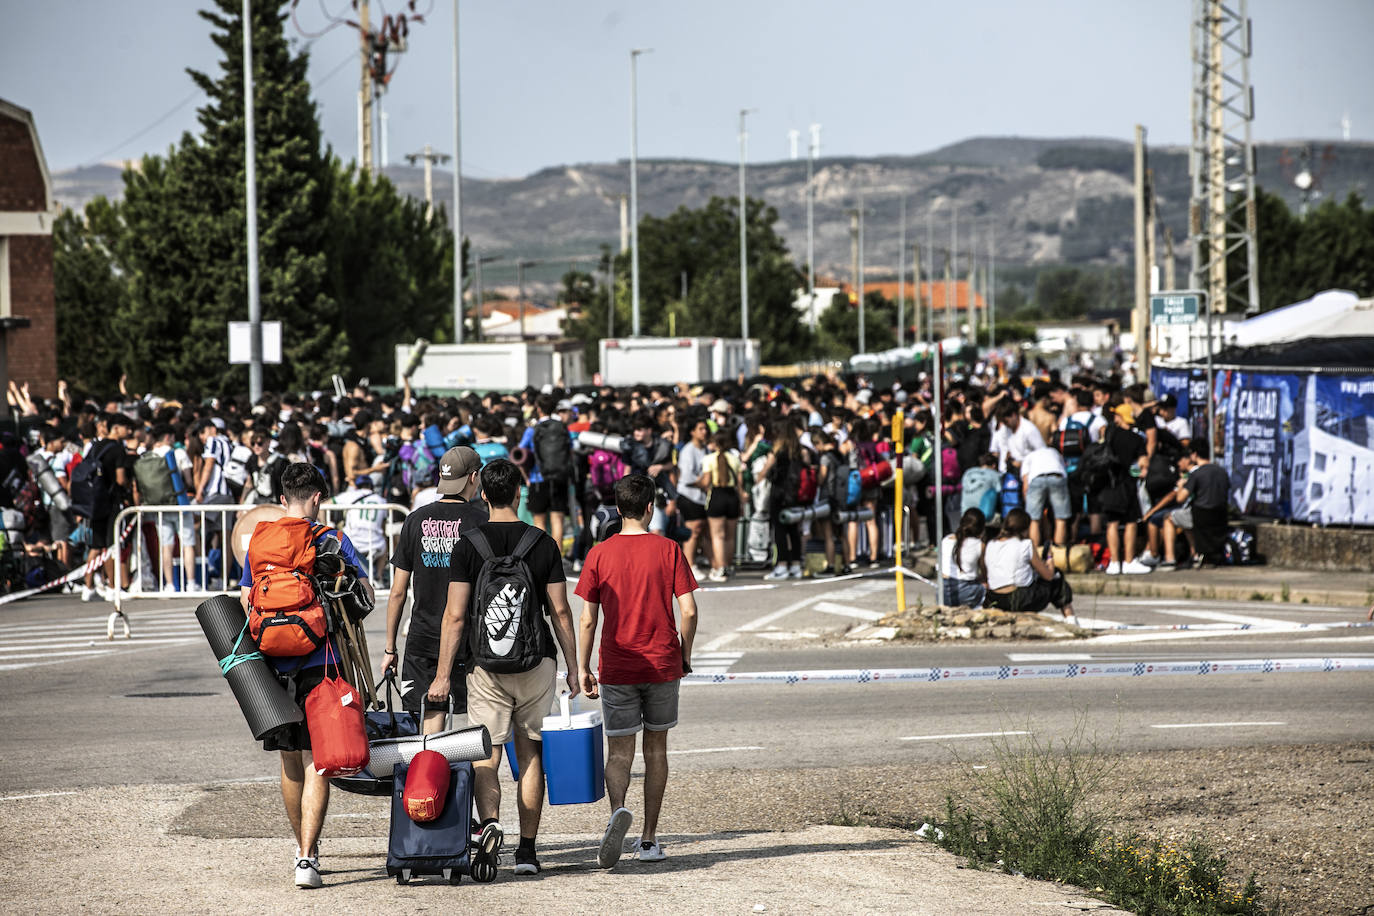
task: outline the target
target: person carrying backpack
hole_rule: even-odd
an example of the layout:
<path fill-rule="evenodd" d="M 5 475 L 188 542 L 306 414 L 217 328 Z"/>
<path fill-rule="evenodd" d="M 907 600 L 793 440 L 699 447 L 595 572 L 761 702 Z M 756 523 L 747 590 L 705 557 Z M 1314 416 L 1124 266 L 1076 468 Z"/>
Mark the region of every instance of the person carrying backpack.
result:
<path fill-rule="evenodd" d="M 287 515 L 274 521 L 260 523 L 250 540 L 240 585 L 240 601 L 248 617 L 248 633 L 298 704 L 305 710 L 305 699 L 326 678 L 326 662 L 337 665 L 340 649 L 326 631 L 323 612 L 311 586 L 303 596 L 300 590 L 283 586 L 310 576 L 317 550 L 336 539 L 339 552 L 372 600 L 373 587 L 348 536 L 317 522 L 327 484 L 312 464 L 300 462 L 289 465 L 283 473 L 281 504 Z M 297 844 L 294 868 L 295 885 L 301 888 L 321 887 L 318 842 L 329 804 L 330 782 L 311 765 L 309 723 L 305 721 L 278 729 L 263 740 L 264 751 L 280 750 L 282 793 Z M 298 594 L 300 606 L 267 613 L 282 594 Z M 309 568 L 296 566 L 303 561 Z"/>
<path fill-rule="evenodd" d="M 450 673 L 464 639 L 470 664 L 467 680 L 469 722 L 487 726 L 494 749 L 490 758 L 474 762 L 474 795 L 480 820 L 478 854 L 494 867 L 496 854 L 505 838 L 498 819 L 502 791 L 498 771 L 504 745 L 513 735 L 520 777 L 517 799 L 520 835 L 514 866 L 515 875 L 537 875 L 540 869 L 535 847 L 544 798 L 544 777 L 541 759 L 543 718 L 549 714 L 556 691 L 555 638 L 566 668 L 566 684 L 572 697 L 579 693 L 576 644 L 560 548 L 546 533 L 519 520 L 516 512 L 522 481 L 521 469 L 507 459 L 496 459 L 481 470 L 480 479 L 491 520 L 463 535 L 454 548 L 450 562 L 451 580 L 440 633 L 440 652 L 436 674 L 426 694 L 430 703 L 447 703 L 451 692 Z"/>
<path fill-rule="evenodd" d="M 153 446 L 136 460 L 134 465 L 135 505 L 152 507 L 186 505 L 191 503 L 186 483 L 193 478 L 192 462 L 183 449 L 174 448 L 175 431 L 171 425 L 162 422 L 151 429 Z M 158 514 L 156 525 L 161 561 L 160 585 L 163 592 L 174 592 L 173 559 L 175 545 L 179 540 L 183 571 L 194 569 L 195 535 L 194 517 L 189 513 L 169 513 Z"/>
<path fill-rule="evenodd" d="M 115 487 L 124 483 L 125 470 L 119 465 L 124 449 L 120 443 L 108 438 L 111 418 L 107 415 L 99 415 L 95 422 L 94 436 L 86 448 L 81 461 L 70 471 L 70 494 L 73 514 L 87 524 L 89 532 L 86 545 L 94 553 L 110 547 L 113 539 L 113 519 L 116 511 Z M 96 565 L 87 567 L 80 599 L 86 603 L 96 598 Z M 113 571 L 113 558 L 105 562 L 105 579 L 109 581 Z"/>
<path fill-rule="evenodd" d="M 572 443 L 566 425 L 554 415 L 558 402 L 552 395 L 544 394 L 534 401 L 538 419 L 534 425 L 527 428 L 519 444 L 534 455 L 535 463 L 529 474 L 529 510 L 537 527 L 551 534 L 561 553 L 564 522 L 568 510 L 569 485 L 573 474 Z"/>

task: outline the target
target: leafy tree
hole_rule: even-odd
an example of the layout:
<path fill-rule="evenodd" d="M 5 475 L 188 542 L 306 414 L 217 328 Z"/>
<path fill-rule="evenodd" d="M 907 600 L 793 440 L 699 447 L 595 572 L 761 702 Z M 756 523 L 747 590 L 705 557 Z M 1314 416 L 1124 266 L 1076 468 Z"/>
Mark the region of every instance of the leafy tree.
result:
<path fill-rule="evenodd" d="M 595 299 L 597 292 L 597 287 L 595 279 L 590 273 L 580 270 L 570 270 L 562 276 L 563 289 L 558 294 L 558 303 L 585 308 L 589 304 Z"/>
<path fill-rule="evenodd" d="M 818 322 L 818 346 L 823 356 L 840 359 L 859 353 L 858 324 L 858 308 L 856 303 L 851 303 L 848 294 L 841 292 L 832 296 L 830 305 L 822 312 Z M 864 315 L 865 343 L 867 352 L 878 352 L 896 347 L 896 305 L 877 291 L 866 291 L 864 298 Z"/>
<path fill-rule="evenodd" d="M 665 218 L 643 217 L 639 228 L 641 333 L 663 337 L 671 331 L 677 335 L 739 337 L 741 323 L 737 205 L 733 202 L 714 196 L 705 207 L 693 210 L 683 206 Z M 812 336 L 791 304 L 802 279 L 781 237 L 776 233 L 777 211 L 758 200 L 748 199 L 746 211 L 749 269 L 750 334 L 760 339 L 762 363 L 786 363 L 810 354 Z M 629 253 L 615 255 L 617 334 L 629 331 Z M 588 308 L 588 321 L 574 327 L 575 333 L 590 344 L 605 331 L 606 309 L 603 301 L 597 323 L 594 308 Z M 688 294 L 681 294 L 684 274 Z"/>
<path fill-rule="evenodd" d="M 1367 208 L 1359 195 L 1352 193 L 1342 203 L 1329 198 L 1300 218 L 1291 212 L 1280 196 L 1256 188 L 1257 245 L 1259 254 L 1259 289 L 1262 312 L 1296 303 L 1329 288 L 1349 289 L 1364 297 L 1374 294 L 1374 210 Z M 1246 268 L 1238 252 L 1228 259 L 1228 278 L 1242 277 Z"/>
<path fill-rule="evenodd" d="M 101 196 L 88 203 L 84 216 L 68 209 L 59 214 L 53 226 L 55 299 L 62 305 L 57 314 L 57 350 L 59 375 L 79 391 L 98 393 L 113 391 L 121 374 L 120 353 L 114 344 L 113 317 L 126 304 L 128 285 L 116 271 L 116 250 L 123 232 L 117 206 Z"/>

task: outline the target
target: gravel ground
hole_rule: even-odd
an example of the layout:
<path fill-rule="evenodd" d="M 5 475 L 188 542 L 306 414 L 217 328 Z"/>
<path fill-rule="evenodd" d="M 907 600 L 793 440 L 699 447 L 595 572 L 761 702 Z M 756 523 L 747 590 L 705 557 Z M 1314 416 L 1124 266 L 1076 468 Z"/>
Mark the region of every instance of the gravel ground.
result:
<path fill-rule="evenodd" d="M 504 880 L 483 890 L 466 885 L 456 897 L 380 891 L 377 866 L 385 848 L 385 802 L 336 792 L 324 840 L 335 890 L 308 900 L 308 910 L 375 912 L 379 899 L 390 899 L 418 912 L 464 900 L 514 911 L 545 910 L 570 893 L 590 910 L 670 894 L 653 912 L 749 912 L 758 903 L 770 912 L 840 912 L 1009 913 L 1092 906 L 1074 889 L 960 868 L 958 860 L 911 838 L 909 829 L 941 811 L 946 789 L 964 778 L 963 766 L 927 766 L 693 771 L 673 775 L 660 829 L 677 864 L 664 873 L 608 875 L 588 866 L 606 814 L 602 804 L 547 809 L 542 832 L 552 881 L 521 892 Z M 241 912 L 271 912 L 281 907 L 280 887 L 262 885 L 263 869 L 285 869 L 289 843 L 274 781 L 204 787 L 121 787 L 11 803 L 0 825 L 0 898 L 28 902 L 42 886 L 46 911 L 148 912 L 206 911 L 231 903 Z M 1117 814 L 1115 831 L 1171 839 L 1201 833 L 1224 856 L 1237 883 L 1252 871 L 1287 914 L 1374 914 L 1374 743 L 1191 750 L 1108 756 L 1103 799 Z M 629 794 L 632 808 L 641 797 L 637 783 Z"/>

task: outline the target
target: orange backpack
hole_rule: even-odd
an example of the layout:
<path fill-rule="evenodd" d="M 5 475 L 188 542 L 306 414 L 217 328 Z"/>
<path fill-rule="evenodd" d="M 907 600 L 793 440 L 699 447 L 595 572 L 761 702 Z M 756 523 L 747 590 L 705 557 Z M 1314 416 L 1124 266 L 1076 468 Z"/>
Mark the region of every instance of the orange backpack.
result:
<path fill-rule="evenodd" d="M 248 558 L 253 585 L 250 592 L 248 624 L 249 634 L 262 653 L 269 656 L 290 657 L 307 655 L 323 644 L 328 631 L 328 617 L 312 582 L 316 553 L 314 541 L 322 533 L 334 530 L 329 527 L 304 518 L 287 517 L 258 523 L 250 541 Z"/>

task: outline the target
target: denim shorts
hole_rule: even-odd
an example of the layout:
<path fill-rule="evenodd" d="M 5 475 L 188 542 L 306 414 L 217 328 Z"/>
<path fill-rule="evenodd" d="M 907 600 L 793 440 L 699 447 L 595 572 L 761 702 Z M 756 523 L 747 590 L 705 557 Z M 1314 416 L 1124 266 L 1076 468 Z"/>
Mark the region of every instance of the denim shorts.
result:
<path fill-rule="evenodd" d="M 1033 521 L 1039 519 L 1044 511 L 1047 500 L 1056 519 L 1068 520 L 1072 513 L 1069 496 L 1067 481 L 1064 476 L 1056 474 L 1046 474 L 1035 477 L 1030 481 L 1026 494 L 1026 510 Z"/>
<path fill-rule="evenodd" d="M 643 729 L 650 731 L 665 731 L 677 725 L 680 679 L 671 681 L 628 685 L 600 684 L 600 691 L 605 735 L 609 737 L 632 735 Z"/>

